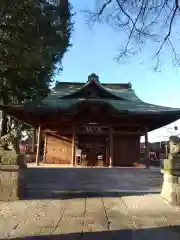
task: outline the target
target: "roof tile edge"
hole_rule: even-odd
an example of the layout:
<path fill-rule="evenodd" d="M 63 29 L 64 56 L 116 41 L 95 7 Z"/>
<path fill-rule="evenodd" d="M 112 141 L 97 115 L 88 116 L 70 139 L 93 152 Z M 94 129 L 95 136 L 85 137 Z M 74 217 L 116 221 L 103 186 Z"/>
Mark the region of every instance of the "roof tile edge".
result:
<path fill-rule="evenodd" d="M 128 83 L 99 83 L 103 86 L 106 87 L 111 86 L 115 88 L 115 87 L 129 90 L 132 90 L 132 85 L 129 81 Z M 81 85 L 81 87 L 87 84 L 87 82 L 58 82 L 56 86 L 52 89 L 56 90 L 61 87 L 59 86 L 76 85 Z"/>

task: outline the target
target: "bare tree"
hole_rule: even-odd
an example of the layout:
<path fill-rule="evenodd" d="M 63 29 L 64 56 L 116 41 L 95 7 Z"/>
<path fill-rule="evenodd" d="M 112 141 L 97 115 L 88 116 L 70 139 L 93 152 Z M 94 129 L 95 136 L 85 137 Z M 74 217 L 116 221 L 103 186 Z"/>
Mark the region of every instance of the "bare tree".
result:
<path fill-rule="evenodd" d="M 178 43 L 179 38 L 178 31 L 179 26 L 177 21 L 180 16 L 179 0 L 95 0 L 94 9 L 89 9 L 84 11 L 88 25 L 92 26 L 97 22 L 102 23 L 106 23 L 110 25 L 116 30 L 125 32 L 127 38 L 117 54 L 116 59 L 118 62 L 126 57 L 136 54 L 140 50 L 142 49 L 142 46 L 150 40 L 154 41 L 158 47 L 153 54 L 153 58 L 156 62 L 155 69 L 159 68 L 160 58 L 162 53 L 165 46 L 170 47 L 172 54 L 173 64 L 180 66 L 180 51 L 178 54 L 178 49 L 176 46 Z"/>

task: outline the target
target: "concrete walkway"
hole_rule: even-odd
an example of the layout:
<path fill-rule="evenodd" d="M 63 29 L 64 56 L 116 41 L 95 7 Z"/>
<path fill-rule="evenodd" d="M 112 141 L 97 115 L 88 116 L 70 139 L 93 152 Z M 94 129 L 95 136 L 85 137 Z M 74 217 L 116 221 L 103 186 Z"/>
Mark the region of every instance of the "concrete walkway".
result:
<path fill-rule="evenodd" d="M 157 240 L 161 239 L 166 240 L 180 240 L 180 213 L 179 209 L 171 206 L 166 202 L 157 194 L 135 196 L 109 197 L 87 198 L 74 198 L 63 200 L 41 200 L 19 201 L 6 203 L 0 202 L 0 239 L 52 239 L 75 240 L 100 239 L 105 240 L 107 239 L 146 240 L 152 239 Z"/>

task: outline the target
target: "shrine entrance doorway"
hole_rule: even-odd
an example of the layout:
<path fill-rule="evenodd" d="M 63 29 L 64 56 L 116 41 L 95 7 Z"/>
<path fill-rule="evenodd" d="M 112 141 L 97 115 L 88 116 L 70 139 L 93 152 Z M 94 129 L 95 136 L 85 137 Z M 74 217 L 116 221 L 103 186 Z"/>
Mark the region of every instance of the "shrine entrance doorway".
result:
<path fill-rule="evenodd" d="M 108 139 L 106 136 L 102 135 L 91 135 L 85 134 L 87 135 L 79 135 L 78 138 L 78 144 L 79 150 L 80 148 L 82 152 L 81 155 L 81 160 L 79 163 L 79 165 L 88 166 L 107 166 L 109 165 L 108 160 Z"/>

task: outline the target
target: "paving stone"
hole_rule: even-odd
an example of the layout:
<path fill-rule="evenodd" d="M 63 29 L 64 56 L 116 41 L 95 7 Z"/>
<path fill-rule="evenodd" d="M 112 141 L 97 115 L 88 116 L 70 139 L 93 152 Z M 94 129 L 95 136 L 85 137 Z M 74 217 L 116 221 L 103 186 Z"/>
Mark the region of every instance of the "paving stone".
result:
<path fill-rule="evenodd" d="M 0 210 L 0 215 L 2 216 L 6 216 L 5 220 L 3 221 L 4 223 L 4 227 L 0 228 L 0 237 L 3 236 L 14 237 L 19 236 L 17 237 L 33 236 L 38 235 L 41 233 L 41 229 L 44 227 L 52 228 L 52 232 L 54 230 L 55 226 L 58 222 L 61 215 L 66 202 L 60 201 L 59 200 L 55 201 L 46 201 L 48 200 L 42 201 L 37 200 L 33 201 L 25 201 L 25 204 L 23 201 L 11 202 L 10 205 L 11 212 L 9 212 L 8 216 L 6 212 Z M 9 224 L 13 221 L 14 225 L 14 226 Z M 12 216 L 16 214 L 16 218 Z M 22 214 L 23 209 L 24 210 L 24 214 Z M 11 207 L 14 205 L 14 208 Z M 1 205 L 5 205 L 5 202 L 4 204 Z M 7 204 L 6 207 L 7 209 Z"/>
<path fill-rule="evenodd" d="M 84 221 L 85 203 L 85 199 L 74 199 L 72 200 L 67 200 L 68 202 L 68 206 L 65 211 L 63 215 L 63 217 L 56 227 L 53 233 L 55 234 L 60 233 L 72 233 L 70 232 L 77 233 L 81 233 L 83 230 Z"/>
<path fill-rule="evenodd" d="M 140 196 L 122 197 L 122 200 L 126 206 L 131 217 L 137 229 L 142 229 L 142 231 L 136 231 L 136 233 L 135 233 L 138 237 L 138 239 L 158 239 L 158 237 L 161 237 L 161 239 L 179 239 L 180 235 L 175 232 L 171 226 L 172 222 L 168 221 L 167 215 L 173 215 L 175 219 L 179 218 L 178 224 L 180 224 L 180 214 L 179 210 L 177 213 L 176 209 L 171 206 L 166 202 L 158 195 L 143 195 L 145 196 Z"/>
<path fill-rule="evenodd" d="M 108 220 L 106 214 L 106 213 L 102 199 L 103 198 L 86 198 L 86 204 L 85 219 L 83 231 L 85 232 L 108 231 Z"/>
<path fill-rule="evenodd" d="M 133 222 L 130 216 L 129 215 L 128 210 L 123 203 L 120 198 L 103 198 L 104 204 L 106 211 L 109 223 L 109 227 L 110 231 L 128 229 L 134 229 L 135 227 Z M 130 232 L 126 233 L 129 234 L 129 233 Z"/>

